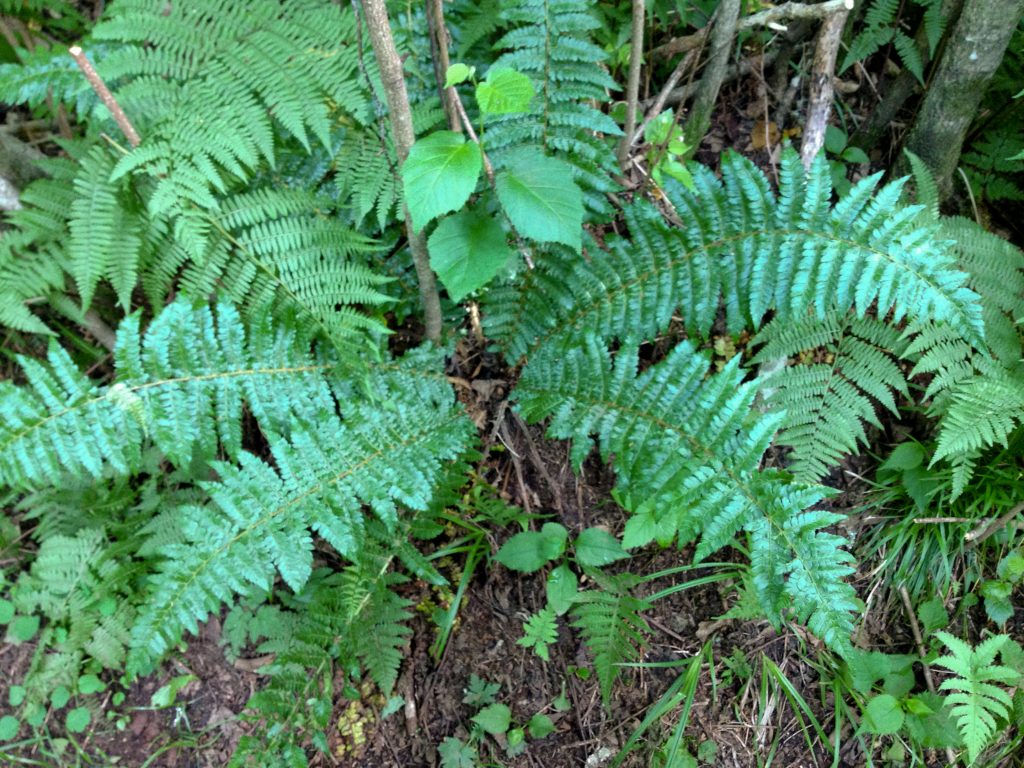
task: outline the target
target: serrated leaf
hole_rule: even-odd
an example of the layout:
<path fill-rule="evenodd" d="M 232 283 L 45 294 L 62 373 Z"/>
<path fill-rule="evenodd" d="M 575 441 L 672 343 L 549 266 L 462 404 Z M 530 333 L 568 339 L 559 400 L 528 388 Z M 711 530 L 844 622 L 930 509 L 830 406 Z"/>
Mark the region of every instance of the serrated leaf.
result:
<path fill-rule="evenodd" d="M 481 112 L 486 115 L 497 115 L 526 112 L 535 93 L 532 81 L 528 76 L 511 69 L 490 69 L 484 82 L 478 84 L 476 90 L 476 98 Z"/>
<path fill-rule="evenodd" d="M 0 599 L 0 624 L 7 624 L 11 622 L 15 615 L 15 611 L 13 603 L 5 599 Z"/>
<path fill-rule="evenodd" d="M 66 730 L 71 733 L 82 733 L 88 726 L 91 720 L 91 713 L 86 707 L 78 707 L 68 711 L 65 721 Z"/>
<path fill-rule="evenodd" d="M 893 696 L 886 694 L 881 694 L 872 698 L 865 709 L 863 727 L 867 732 L 878 735 L 892 734 L 898 732 L 904 723 L 905 715 L 897 700 Z"/>
<path fill-rule="evenodd" d="M 532 739 L 541 739 L 553 732 L 555 728 L 554 724 L 551 718 L 541 713 L 537 713 L 527 722 L 527 728 Z"/>
<path fill-rule="evenodd" d="M 10 632 L 15 639 L 20 642 L 26 642 L 32 639 L 38 630 L 40 625 L 40 619 L 37 615 L 17 616 L 10 625 Z"/>
<path fill-rule="evenodd" d="M 559 529 L 564 534 L 565 530 L 561 525 L 547 523 L 541 532 L 527 531 L 515 535 L 502 546 L 496 557 L 498 561 L 510 569 L 528 573 L 538 570 L 546 563 L 559 557 L 564 551 L 567 535 L 561 535 Z"/>
<path fill-rule="evenodd" d="M 577 561 L 584 566 L 600 567 L 624 558 L 628 557 L 617 538 L 605 530 L 595 527 L 590 527 L 581 532 L 574 545 Z"/>
<path fill-rule="evenodd" d="M 414 230 L 419 231 L 428 223 L 438 216 L 458 209 L 464 205 L 475 188 L 482 166 L 482 155 L 479 147 L 475 142 L 469 141 L 460 133 L 449 131 L 439 131 L 417 141 L 413 146 L 401 170 L 406 198 Z"/>
<path fill-rule="evenodd" d="M 428 240 L 431 267 L 437 274 L 452 300 L 456 303 L 471 292 L 487 284 L 508 261 L 512 253 L 506 241 L 506 236 L 501 226 L 494 218 L 473 210 L 463 210 L 441 221 Z"/>
<path fill-rule="evenodd" d="M 495 177 L 498 197 L 510 219 L 520 234 L 540 242 L 556 242 L 564 244 L 580 253 L 583 212 L 582 194 L 572 179 L 572 171 L 564 162 L 543 155 L 539 149 L 523 148 L 507 155 L 506 168 Z"/>
<path fill-rule="evenodd" d="M 488 706 L 481 710 L 477 715 L 472 718 L 473 722 L 478 724 L 487 733 L 493 735 L 504 734 L 508 729 L 511 723 L 511 712 L 508 706 L 500 703 L 496 703 Z"/>
<path fill-rule="evenodd" d="M 918 617 L 927 633 L 930 633 L 949 624 L 949 616 L 941 599 L 934 598 L 921 604 L 918 609 Z"/>

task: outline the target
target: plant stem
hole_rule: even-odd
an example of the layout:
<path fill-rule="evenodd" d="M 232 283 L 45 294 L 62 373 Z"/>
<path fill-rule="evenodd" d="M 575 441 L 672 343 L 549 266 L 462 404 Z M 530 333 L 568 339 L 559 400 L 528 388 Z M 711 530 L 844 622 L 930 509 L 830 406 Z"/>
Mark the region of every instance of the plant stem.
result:
<path fill-rule="evenodd" d="M 367 27 L 378 65 L 387 101 L 394 145 L 400 168 L 404 163 L 415 140 L 411 111 L 405 83 L 402 62 L 395 45 L 384 0 L 363 0 L 363 8 Z M 413 228 L 407 206 L 403 201 L 403 208 L 406 230 L 418 279 L 420 295 L 423 302 L 426 338 L 436 343 L 441 340 L 441 319 L 440 300 L 434 276 L 430 267 L 425 234 L 421 230 L 418 234 Z"/>
<path fill-rule="evenodd" d="M 643 53 L 645 10 L 645 0 L 632 0 L 632 11 L 631 44 L 626 98 L 627 110 L 624 134 L 618 146 L 618 160 L 621 171 L 625 172 L 629 162 L 630 149 L 636 125 L 639 94 L 639 87 Z"/>
<path fill-rule="evenodd" d="M 141 141 L 140 137 L 125 113 L 79 46 L 75 45 L 69 48 L 69 52 L 93 89 L 110 112 L 113 118 L 133 148 L 137 147 Z"/>

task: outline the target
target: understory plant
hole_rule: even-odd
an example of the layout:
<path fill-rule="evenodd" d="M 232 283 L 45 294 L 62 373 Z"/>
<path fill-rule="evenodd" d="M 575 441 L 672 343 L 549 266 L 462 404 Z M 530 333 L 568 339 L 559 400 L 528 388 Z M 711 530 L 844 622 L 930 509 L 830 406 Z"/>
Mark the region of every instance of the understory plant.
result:
<path fill-rule="evenodd" d="M 97 712 L 93 678 L 146 675 L 177 653 L 210 617 L 226 611 L 231 627 L 274 659 L 248 708 L 255 730 L 240 742 L 233 765 L 304 765 L 310 749 L 324 750 L 337 688 L 352 695 L 367 677 L 387 696 L 395 688 L 413 613 L 401 586 L 412 578 L 443 586 L 448 580 L 424 552 L 477 462 L 478 431 L 447 376 L 464 304 L 479 311 L 484 342 L 510 372 L 512 409 L 570 447 L 576 470 L 594 452 L 615 471 L 614 498 L 628 514 L 622 531 L 571 531 L 551 520 L 496 561 L 525 572 L 554 563 L 556 598 L 527 634 L 539 654 L 563 614 L 591 650 L 606 701 L 620 664 L 635 659 L 649 630 L 629 567 L 629 553 L 651 546 L 684 548 L 698 564 L 731 547 L 743 563 L 744 605 L 779 629 L 799 623 L 840 656 L 849 656 L 861 604 L 849 580 L 856 566 L 823 478 L 865 443 L 880 414 L 919 397 L 940 424 L 934 461 L 952 465 L 961 491 L 985 451 L 1011 434 L 1024 416 L 1017 329 L 1021 252 L 969 223 L 940 217 L 934 202 L 905 203 L 904 182 L 869 175 L 835 201 L 825 158 L 805 169 L 792 149 L 782 153 L 776 186 L 749 160 L 727 153 L 717 169 L 694 164 L 659 174 L 659 186 L 626 193 L 615 180 L 618 127 L 607 110 L 615 83 L 601 65 L 606 53 L 590 40 L 599 23 L 585 0 L 501 0 L 491 50 L 467 38 L 443 85 L 455 90 L 460 131 L 449 123 L 433 81 L 430 43 L 415 24 L 396 29 L 417 140 L 403 164 L 395 152 L 380 75 L 359 9 L 328 2 L 115 0 L 79 43 L 142 139 L 135 147 L 63 47 L 39 48 L 0 70 L 2 100 L 42 113 L 61 106 L 76 116 L 76 134 L 40 165 L 47 175 L 26 188 L 0 242 L 0 321 L 10 332 L 11 380 L 0 382 L 0 484 L 35 548 L 32 565 L 8 584 L 1 614 L 13 639 L 36 644 L 15 717 L 0 726 L 8 739 L 61 710 Z M 398 327 L 416 323 L 422 308 L 407 238 L 425 234 L 431 266 L 444 286 L 447 323 L 441 345 L 393 342 Z M 710 336 L 752 334 L 754 353 L 712 365 Z M 1005 676 L 956 664 L 964 686 Z M 973 706 L 972 690 L 957 688 L 955 706 Z M 781 359 L 790 364 L 760 376 L 760 362 Z"/>

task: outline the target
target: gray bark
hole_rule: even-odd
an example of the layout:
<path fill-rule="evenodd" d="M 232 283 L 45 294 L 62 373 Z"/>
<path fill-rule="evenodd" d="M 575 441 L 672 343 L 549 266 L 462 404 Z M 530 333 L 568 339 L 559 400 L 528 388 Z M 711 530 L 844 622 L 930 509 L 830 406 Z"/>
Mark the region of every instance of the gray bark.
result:
<path fill-rule="evenodd" d="M 740 0 L 723 0 L 718 7 L 710 38 L 710 57 L 705 71 L 700 81 L 694 101 L 685 126 L 685 141 L 694 151 L 698 149 L 711 123 L 711 117 L 721 86 L 725 79 L 734 44 L 741 5 Z"/>
<path fill-rule="evenodd" d="M 906 142 L 906 147 L 921 157 L 933 173 L 942 196 L 947 198 L 952 190 L 952 179 L 958 163 L 965 135 L 976 114 L 983 95 L 993 75 L 1000 64 L 1011 37 L 1024 11 L 1024 0 L 966 0 L 961 14 L 951 34 L 931 84 Z"/>

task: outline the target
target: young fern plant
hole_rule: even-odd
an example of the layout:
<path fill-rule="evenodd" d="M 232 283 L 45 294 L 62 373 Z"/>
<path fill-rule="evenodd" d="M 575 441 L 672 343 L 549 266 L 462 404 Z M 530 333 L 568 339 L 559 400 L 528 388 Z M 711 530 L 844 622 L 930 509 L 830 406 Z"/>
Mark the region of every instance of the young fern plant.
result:
<path fill-rule="evenodd" d="M 950 670 L 956 676 L 941 682 L 940 691 L 952 691 L 946 697 L 968 753 L 969 764 L 974 764 L 982 752 L 992 741 L 997 731 L 997 720 L 1007 721 L 1014 705 L 1011 693 L 1001 686 L 1012 685 L 1020 680 L 1021 674 L 1008 666 L 995 663 L 996 657 L 1011 639 L 1006 635 L 996 635 L 989 638 L 975 648 L 948 633 L 942 631 L 935 633 L 951 653 L 936 660 L 934 664 Z"/>

